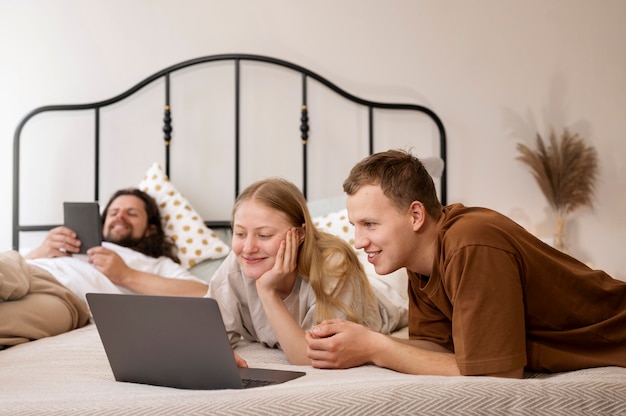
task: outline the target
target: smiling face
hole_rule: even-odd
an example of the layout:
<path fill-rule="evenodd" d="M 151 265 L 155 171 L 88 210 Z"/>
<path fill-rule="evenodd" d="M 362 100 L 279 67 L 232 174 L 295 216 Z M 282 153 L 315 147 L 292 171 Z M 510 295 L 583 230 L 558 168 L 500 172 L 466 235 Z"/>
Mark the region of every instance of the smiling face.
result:
<path fill-rule="evenodd" d="M 378 274 L 388 274 L 403 267 L 410 267 L 416 254 L 415 249 L 411 242 L 415 239 L 413 216 L 408 208 L 404 213 L 384 194 L 379 185 L 363 185 L 352 195 L 348 195 L 346 204 L 350 221 L 355 227 L 355 248 L 362 249 L 367 253 L 369 262 L 373 265 Z"/>
<path fill-rule="evenodd" d="M 115 243 L 128 246 L 129 243 L 136 243 L 144 238 L 149 232 L 147 215 L 144 202 L 138 197 L 131 195 L 121 195 L 114 199 L 108 208 L 104 222 L 103 231 L 104 240 Z"/>
<path fill-rule="evenodd" d="M 245 275 L 256 280 L 273 267 L 275 262 L 278 249 L 288 230 L 294 226 L 287 221 L 285 215 L 279 211 L 268 207 L 251 198 L 240 203 L 233 216 L 233 227 L 232 250 L 236 255 Z"/>

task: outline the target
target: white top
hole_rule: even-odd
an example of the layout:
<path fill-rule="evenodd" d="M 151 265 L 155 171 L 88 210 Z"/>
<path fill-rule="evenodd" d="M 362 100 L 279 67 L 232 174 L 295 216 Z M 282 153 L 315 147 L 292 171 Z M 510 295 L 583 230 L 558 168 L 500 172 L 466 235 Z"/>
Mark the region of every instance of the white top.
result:
<path fill-rule="evenodd" d="M 63 257 L 32 259 L 26 261 L 47 271 L 86 303 L 86 293 L 92 292 L 105 293 L 114 293 L 133 294 L 131 290 L 113 283 L 93 265 L 87 262 L 87 255 L 74 255 L 70 257 Z M 169 258 L 164 256 L 157 258 L 151 257 L 137 251 L 108 242 L 103 242 L 101 246 L 116 252 L 129 267 L 144 272 L 155 274 L 163 277 L 181 279 L 201 281 L 195 277 L 180 265 Z"/>
<path fill-rule="evenodd" d="M 244 275 L 234 253 L 232 251 L 216 271 L 209 283 L 209 289 L 206 296 L 216 299 L 220 307 L 221 314 L 232 346 L 242 337 L 249 340 L 256 341 L 273 348 L 280 347 L 265 313 L 256 289 L 256 281 Z M 378 301 L 378 309 L 371 308 L 362 311 L 363 321 L 365 325 L 378 332 L 389 333 L 402 325 L 406 325 L 406 309 L 399 307 L 392 302 L 374 286 L 372 288 Z M 283 300 L 287 308 L 298 324 L 306 331 L 310 330 L 315 324 L 315 312 L 316 298 L 314 292 L 308 282 L 298 276 L 291 294 Z M 350 294 L 345 293 L 338 295 L 347 301 Z M 337 311 L 336 318 L 346 318 L 341 312 Z"/>

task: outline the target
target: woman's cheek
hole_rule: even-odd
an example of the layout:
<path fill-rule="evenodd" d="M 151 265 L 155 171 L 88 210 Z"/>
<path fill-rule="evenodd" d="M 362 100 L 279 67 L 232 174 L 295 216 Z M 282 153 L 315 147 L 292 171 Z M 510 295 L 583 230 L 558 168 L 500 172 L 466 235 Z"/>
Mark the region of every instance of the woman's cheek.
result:
<path fill-rule="evenodd" d="M 233 252 L 237 255 L 241 254 L 243 248 L 243 244 L 234 240 L 231 243 L 231 248 Z"/>

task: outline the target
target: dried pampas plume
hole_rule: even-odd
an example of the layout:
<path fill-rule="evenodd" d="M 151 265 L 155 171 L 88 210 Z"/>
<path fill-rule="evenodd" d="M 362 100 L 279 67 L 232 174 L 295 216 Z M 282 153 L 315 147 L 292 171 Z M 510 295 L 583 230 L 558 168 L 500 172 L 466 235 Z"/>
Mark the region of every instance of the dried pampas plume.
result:
<path fill-rule="evenodd" d="M 571 134 L 566 128 L 558 141 L 554 131 L 550 132 L 550 143 L 546 146 L 541 136 L 537 133 L 537 148 L 534 150 L 521 143 L 517 143 L 517 150 L 522 154 L 516 158 L 526 164 L 540 187 L 555 215 L 556 223 L 555 247 L 563 250 L 563 234 L 566 215 L 579 208 L 585 206 L 592 207 L 596 181 L 598 173 L 598 157 L 595 148 L 586 145 L 577 134 Z"/>

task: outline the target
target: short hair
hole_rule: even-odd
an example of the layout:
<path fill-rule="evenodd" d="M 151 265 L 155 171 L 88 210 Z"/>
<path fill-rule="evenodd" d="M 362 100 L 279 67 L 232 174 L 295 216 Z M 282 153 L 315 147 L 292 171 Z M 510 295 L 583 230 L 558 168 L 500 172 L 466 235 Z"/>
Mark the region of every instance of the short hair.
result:
<path fill-rule="evenodd" d="M 101 220 L 103 227 L 110 206 L 114 200 L 121 196 L 128 195 L 135 196 L 144 202 L 144 206 L 147 216 L 147 224 L 148 228 L 152 228 L 153 232 L 131 247 L 133 249 L 154 258 L 165 256 L 170 258 L 176 262 L 180 263 L 177 253 L 177 248 L 174 242 L 167 237 L 162 226 L 160 211 L 156 202 L 151 196 L 137 188 L 125 188 L 115 192 L 107 204 L 103 212 Z"/>
<path fill-rule="evenodd" d="M 433 179 L 419 159 L 408 152 L 403 150 L 390 150 L 370 155 L 362 160 L 353 167 L 343 184 L 343 190 L 348 195 L 354 195 L 363 185 L 379 185 L 386 197 L 393 201 L 398 209 L 403 210 L 407 208 L 415 201 L 421 202 L 429 215 L 435 219 L 439 219 L 443 208 L 437 196 L 436 190 Z"/>

